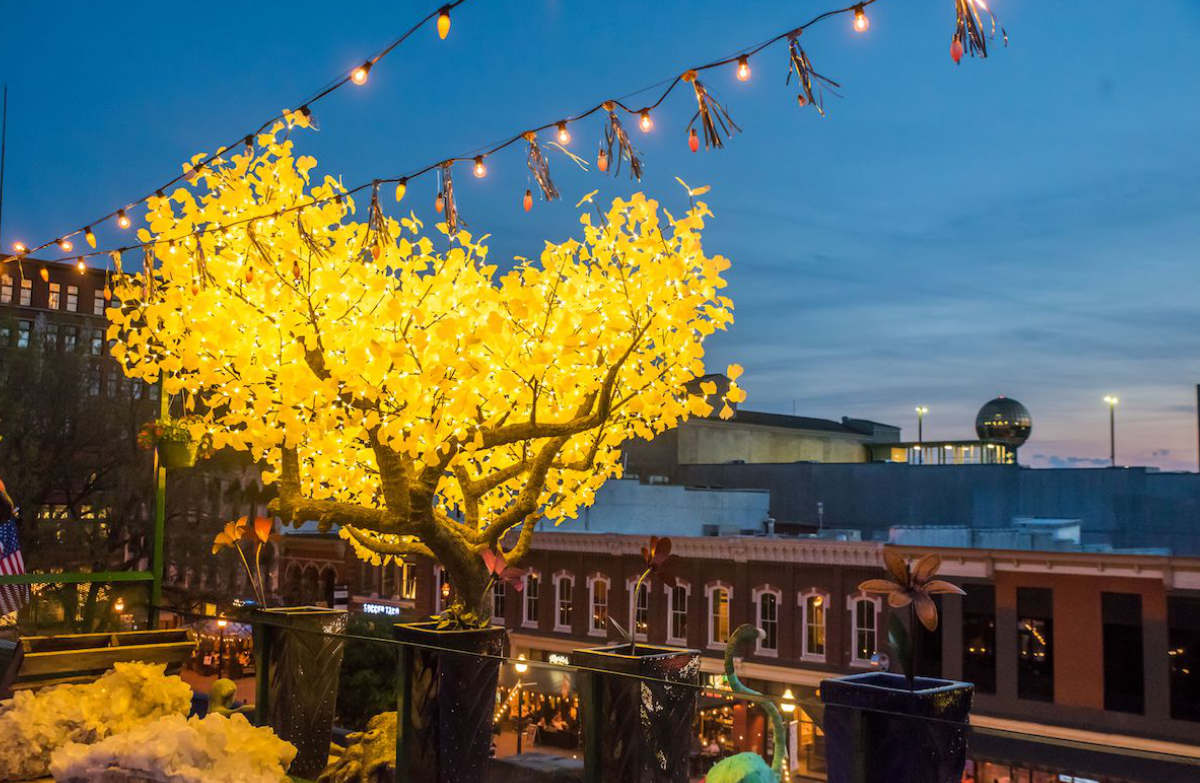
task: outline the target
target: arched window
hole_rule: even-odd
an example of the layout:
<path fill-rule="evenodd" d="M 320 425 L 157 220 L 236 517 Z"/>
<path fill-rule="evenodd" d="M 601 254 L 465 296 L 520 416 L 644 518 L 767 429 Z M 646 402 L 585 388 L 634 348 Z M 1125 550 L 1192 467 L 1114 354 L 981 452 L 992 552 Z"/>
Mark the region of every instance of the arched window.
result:
<path fill-rule="evenodd" d="M 593 574 L 588 577 L 587 582 L 589 597 L 589 624 L 588 631 L 589 635 L 602 637 L 607 634 L 610 579 L 602 574 Z"/>
<path fill-rule="evenodd" d="M 757 625 L 764 633 L 756 642 L 756 653 L 763 656 L 777 657 L 779 650 L 779 610 L 782 592 L 777 588 L 773 588 L 768 585 L 761 585 L 753 590 L 753 599 L 755 604 Z"/>
<path fill-rule="evenodd" d="M 708 633 L 707 644 L 710 649 L 724 649 L 725 645 L 730 633 L 732 594 L 732 587 L 722 582 L 714 582 L 706 585 L 705 593 L 708 600 Z"/>
<path fill-rule="evenodd" d="M 538 623 L 540 584 L 540 573 L 532 568 L 524 576 L 522 627 L 536 628 Z"/>
<path fill-rule="evenodd" d="M 626 588 L 629 606 L 628 622 L 629 626 L 628 630 L 632 633 L 636 641 L 645 641 L 647 637 L 649 621 L 649 588 L 645 581 L 641 584 L 636 596 L 633 594 L 634 588 L 638 581 L 636 577 L 630 577 L 626 583 Z"/>
<path fill-rule="evenodd" d="M 872 667 L 872 658 L 878 650 L 878 623 L 881 605 L 881 599 L 877 596 L 873 596 L 861 592 L 848 596 L 847 605 L 851 615 L 850 630 L 851 658 L 850 665 L 857 667 Z"/>
<path fill-rule="evenodd" d="M 402 561 L 400 566 L 401 584 L 401 598 L 408 600 L 415 600 L 417 588 L 416 577 L 416 564 L 408 561 Z"/>
<path fill-rule="evenodd" d="M 799 605 L 801 610 L 802 634 L 801 656 L 803 660 L 818 662 L 826 662 L 826 648 L 827 614 L 830 602 L 828 594 L 812 589 L 799 595 Z"/>
<path fill-rule="evenodd" d="M 555 593 L 555 620 L 554 631 L 570 633 L 572 629 L 573 617 L 573 601 L 574 579 L 573 575 L 566 571 L 559 571 L 554 574 L 553 581 Z"/>
<path fill-rule="evenodd" d="M 687 645 L 688 617 L 690 591 L 690 584 L 682 580 L 676 580 L 675 586 L 664 586 L 668 604 L 667 609 L 667 644 Z"/>

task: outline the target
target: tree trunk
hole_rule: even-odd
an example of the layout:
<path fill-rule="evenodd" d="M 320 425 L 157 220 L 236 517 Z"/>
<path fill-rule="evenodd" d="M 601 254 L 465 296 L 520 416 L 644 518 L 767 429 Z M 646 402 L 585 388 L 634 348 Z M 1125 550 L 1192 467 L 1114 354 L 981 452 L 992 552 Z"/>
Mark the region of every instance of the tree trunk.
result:
<path fill-rule="evenodd" d="M 448 575 L 452 591 L 449 606 L 461 606 L 464 610 L 475 612 L 484 625 L 489 624 L 492 614 L 492 602 L 484 592 L 488 581 L 488 573 L 480 555 L 471 549 L 465 541 L 438 523 L 431 515 L 419 538 L 433 553 Z"/>

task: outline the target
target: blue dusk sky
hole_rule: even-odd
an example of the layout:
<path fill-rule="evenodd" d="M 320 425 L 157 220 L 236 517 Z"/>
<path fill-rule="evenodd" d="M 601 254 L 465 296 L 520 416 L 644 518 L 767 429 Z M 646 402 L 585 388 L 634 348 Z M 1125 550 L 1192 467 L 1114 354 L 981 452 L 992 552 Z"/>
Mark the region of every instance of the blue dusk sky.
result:
<path fill-rule="evenodd" d="M 844 15 L 812 28 L 802 38 L 816 69 L 842 83 L 842 98 L 826 97 L 827 117 L 797 107 L 782 44 L 752 58 L 753 78 L 740 84 L 729 67 L 702 77 L 744 130 L 721 151 L 689 153 L 685 131 L 695 100 L 681 89 L 657 111 L 652 134 L 630 129 L 647 165 L 642 184 L 580 171 L 555 152 L 550 163 L 564 199 L 523 212 L 519 201 L 530 179 L 519 147 L 489 160 L 490 176 L 477 182 L 464 166 L 457 181 L 461 212 L 475 233 L 491 232 L 494 257 L 536 256 L 544 239 L 560 240 L 579 231 L 574 201 L 596 187 L 605 199 L 642 189 L 678 212 L 687 200 L 674 178 L 713 187 L 706 249 L 731 257 L 730 286 L 738 322 L 710 343 L 711 367 L 743 363 L 750 409 L 836 418 L 847 415 L 897 424 L 915 438 L 915 404 L 927 404 L 926 438 L 971 438 L 976 409 L 997 393 L 1016 397 L 1033 412 L 1034 432 L 1021 460 L 1035 466 L 1104 464 L 1108 453 L 1105 393 L 1118 394 L 1118 462 L 1196 470 L 1195 383 L 1200 382 L 1200 57 L 1200 4 L 1193 0 L 992 0 L 1011 41 L 986 60 L 950 61 L 953 0 L 881 0 L 869 8 L 870 32 L 856 35 Z M 378 50 L 431 8 L 431 2 L 149 3 L 1 1 L 4 50 L 0 78 L 9 85 L 8 165 L 1 241 L 43 241 L 158 187 L 191 155 L 238 137 Z M 659 82 L 692 65 L 735 53 L 836 5 L 822 2 L 470 0 L 456 10 L 448 41 L 425 28 L 375 68 L 366 87 L 346 87 L 316 107 L 320 131 L 298 135 L 299 149 L 349 184 L 393 176 Z M 593 160 L 602 124 L 596 116 L 573 126 L 573 148 Z M 432 223 L 433 179 L 411 183 L 407 204 Z M 101 245 L 122 239 L 106 228 Z"/>

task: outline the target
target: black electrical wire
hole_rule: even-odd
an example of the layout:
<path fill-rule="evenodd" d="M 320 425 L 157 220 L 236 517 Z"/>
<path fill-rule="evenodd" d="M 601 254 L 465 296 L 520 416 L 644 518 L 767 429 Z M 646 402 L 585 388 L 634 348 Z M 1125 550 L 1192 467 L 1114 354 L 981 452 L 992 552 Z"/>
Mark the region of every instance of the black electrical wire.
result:
<path fill-rule="evenodd" d="M 485 151 L 445 158 L 400 176 L 374 179 L 324 199 L 307 199 L 283 209 L 217 225 L 211 225 L 177 237 L 70 255 L 78 260 L 175 243 L 187 238 L 221 232 L 255 222 L 279 217 L 305 208 L 327 204 L 370 188 L 377 190 L 380 184 L 404 184 L 436 169 L 459 162 L 472 162 L 478 157 L 487 157 L 523 140 L 528 133 L 536 133 L 558 127 L 559 123 L 579 122 L 610 105 L 634 116 L 658 108 L 684 80 L 681 74 L 627 94 L 624 99 L 608 99 L 578 113 L 558 118 L 482 148 Z M 735 55 L 696 66 L 688 70 L 697 72 L 721 67 L 756 54 L 777 43 L 796 36 L 808 28 L 826 19 L 843 14 L 858 13 L 879 0 L 864 0 L 849 6 L 824 12 L 797 27 L 793 27 L 752 47 L 741 50 Z M 432 18 L 466 1 L 457 0 L 429 14 L 369 62 L 376 62 Z M 655 101 L 639 108 L 632 108 L 622 101 L 652 89 L 662 84 L 668 84 Z M 60 238 L 11 256 L 4 260 L 19 260 L 38 250 L 51 246 L 63 238 L 83 233 L 86 229 L 80 229 Z M 301 110 L 349 81 L 351 76 L 345 75 L 304 104 Z M 115 211 L 95 222 L 99 223 L 151 197 L 146 196 L 128 207 Z M 194 173 L 219 157 L 221 153 L 216 153 L 194 167 Z M 273 117 L 256 131 L 255 135 L 280 118 Z M 172 179 L 165 187 L 185 179 L 190 173 Z"/>

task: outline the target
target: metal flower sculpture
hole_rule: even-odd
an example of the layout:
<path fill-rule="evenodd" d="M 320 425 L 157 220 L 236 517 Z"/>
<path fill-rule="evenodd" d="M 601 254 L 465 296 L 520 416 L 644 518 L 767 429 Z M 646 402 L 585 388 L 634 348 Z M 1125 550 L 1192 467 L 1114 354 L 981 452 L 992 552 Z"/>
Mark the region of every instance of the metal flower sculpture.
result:
<path fill-rule="evenodd" d="M 929 631 L 935 631 L 938 624 L 938 612 L 932 594 L 951 594 L 964 595 L 965 591 L 950 582 L 934 578 L 942 564 L 938 554 L 926 554 L 912 564 L 895 552 L 885 549 L 883 556 L 890 579 L 867 579 L 858 585 L 861 591 L 888 595 L 888 606 L 899 609 L 908 606 L 910 610 L 909 630 L 895 622 L 889 629 L 889 637 L 897 659 L 905 661 L 905 673 L 911 690 L 916 668 L 916 647 L 911 638 L 917 620 Z M 897 615 L 893 614 L 891 619 L 898 620 Z"/>
<path fill-rule="evenodd" d="M 244 515 L 235 521 L 227 522 L 222 529 L 214 538 L 211 553 L 216 554 L 223 549 L 228 548 L 235 550 L 238 554 L 260 606 L 266 606 L 265 584 L 263 580 L 261 568 L 261 555 L 264 545 L 271 540 L 274 529 L 274 519 L 267 517 L 255 517 L 252 521 Z M 252 570 L 242 546 L 243 542 L 253 547 L 254 569 Z"/>
<path fill-rule="evenodd" d="M 671 553 L 672 546 L 670 538 L 651 536 L 649 545 L 641 548 L 644 568 L 633 589 L 632 595 L 637 596 L 646 580 L 653 576 L 665 585 L 672 587 L 676 584 L 674 569 L 680 559 Z M 626 631 L 610 614 L 607 621 L 618 630 L 630 646 L 630 654 L 636 654 L 636 643 L 634 632 L 636 625 L 636 618 L 631 618 L 630 628 Z"/>

